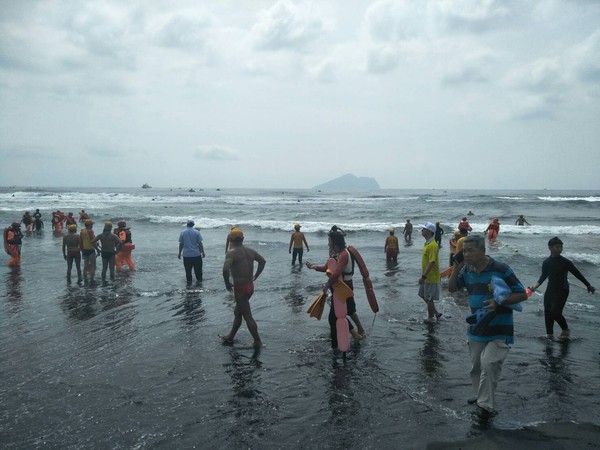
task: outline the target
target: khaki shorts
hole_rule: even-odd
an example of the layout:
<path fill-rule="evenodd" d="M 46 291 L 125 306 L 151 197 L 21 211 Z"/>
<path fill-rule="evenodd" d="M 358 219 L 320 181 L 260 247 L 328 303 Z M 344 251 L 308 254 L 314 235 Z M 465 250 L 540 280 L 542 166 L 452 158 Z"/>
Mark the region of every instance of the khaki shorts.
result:
<path fill-rule="evenodd" d="M 426 302 L 432 301 L 440 299 L 440 283 L 431 284 L 433 283 L 424 282 L 419 288 L 418 295 Z"/>

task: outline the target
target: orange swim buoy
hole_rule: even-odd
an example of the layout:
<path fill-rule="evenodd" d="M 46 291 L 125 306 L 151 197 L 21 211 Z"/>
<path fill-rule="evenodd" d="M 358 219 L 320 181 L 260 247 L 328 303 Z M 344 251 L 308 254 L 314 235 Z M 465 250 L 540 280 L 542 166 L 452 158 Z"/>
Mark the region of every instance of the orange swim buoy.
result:
<path fill-rule="evenodd" d="M 356 248 L 352 246 L 348 246 L 347 248 L 352 258 L 357 264 L 359 268 L 361 274 L 363 278 L 363 282 L 368 302 L 373 312 L 376 313 L 379 311 L 379 307 L 377 301 L 368 269 L 362 257 Z"/>

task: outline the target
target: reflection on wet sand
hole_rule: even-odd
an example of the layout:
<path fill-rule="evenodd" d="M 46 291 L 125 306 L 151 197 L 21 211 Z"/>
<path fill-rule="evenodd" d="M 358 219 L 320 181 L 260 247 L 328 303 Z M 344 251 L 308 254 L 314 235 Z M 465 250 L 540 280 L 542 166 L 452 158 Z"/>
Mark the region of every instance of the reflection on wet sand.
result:
<path fill-rule="evenodd" d="M 23 279 L 20 266 L 12 266 L 5 276 L 6 292 L 6 298 L 11 302 L 17 303 L 21 301 L 22 297 L 21 284 L 24 279 Z"/>
<path fill-rule="evenodd" d="M 175 304 L 171 309 L 175 311 L 173 315 L 174 317 L 181 316 L 179 317 L 186 328 L 193 328 L 204 321 L 205 315 L 205 310 L 202 305 L 202 301 L 201 297 L 202 289 L 198 288 L 199 289 L 186 289 L 183 294 L 183 299 L 179 304 Z"/>
<path fill-rule="evenodd" d="M 546 368 L 548 376 L 548 390 L 555 393 L 561 397 L 568 397 L 569 386 L 573 384 L 572 376 L 568 362 L 568 355 L 570 342 L 567 340 L 562 342 L 557 342 L 547 341 L 545 348 L 545 358 L 540 361 Z"/>
<path fill-rule="evenodd" d="M 436 328 L 437 324 L 428 324 L 428 329 L 425 335 L 425 339 L 422 347 L 419 353 L 420 357 L 421 368 L 424 375 L 437 378 L 444 376 L 443 367 L 444 369 L 443 358 L 440 352 L 440 341 L 436 334 Z"/>

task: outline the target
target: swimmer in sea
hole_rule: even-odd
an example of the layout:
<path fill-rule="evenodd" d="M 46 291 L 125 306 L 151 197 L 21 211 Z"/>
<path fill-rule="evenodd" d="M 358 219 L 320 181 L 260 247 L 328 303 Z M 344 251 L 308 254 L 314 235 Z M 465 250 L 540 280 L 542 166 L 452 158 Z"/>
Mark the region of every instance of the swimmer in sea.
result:
<path fill-rule="evenodd" d="M 411 242 L 413 229 L 413 225 L 408 218 L 404 227 L 403 233 L 405 240 L 405 242 Z"/>
<path fill-rule="evenodd" d="M 522 226 L 525 224 L 530 225 L 524 217 L 523 215 L 519 215 L 515 222 L 515 225 Z"/>
<path fill-rule="evenodd" d="M 231 330 L 226 336 L 220 335 L 224 343 L 231 344 L 244 319 L 249 330 L 254 340 L 254 346 L 259 348 L 262 344 L 258 332 L 258 328 L 256 322 L 253 318 L 249 301 L 254 291 L 254 287 L 253 282 L 257 279 L 264 269 L 266 261 L 259 253 L 252 249 L 243 245 L 244 236 L 243 231 L 239 228 L 234 228 L 229 234 L 230 249 L 227 253 L 223 267 L 223 276 L 225 284 L 227 290 L 234 293 L 236 304 L 234 312 L 234 318 Z M 253 275 L 254 262 L 258 263 L 256 271 Z M 233 285 L 230 280 L 230 274 L 233 279 Z"/>

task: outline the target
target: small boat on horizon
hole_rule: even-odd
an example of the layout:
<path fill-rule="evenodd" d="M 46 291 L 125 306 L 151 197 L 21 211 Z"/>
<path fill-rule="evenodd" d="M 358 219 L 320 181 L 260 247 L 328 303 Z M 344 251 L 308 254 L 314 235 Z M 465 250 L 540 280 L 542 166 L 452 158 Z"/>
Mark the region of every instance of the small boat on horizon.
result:
<path fill-rule="evenodd" d="M 152 187 L 146 183 L 145 182 L 142 186 L 143 189 L 147 189 Z"/>

